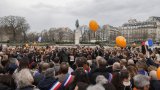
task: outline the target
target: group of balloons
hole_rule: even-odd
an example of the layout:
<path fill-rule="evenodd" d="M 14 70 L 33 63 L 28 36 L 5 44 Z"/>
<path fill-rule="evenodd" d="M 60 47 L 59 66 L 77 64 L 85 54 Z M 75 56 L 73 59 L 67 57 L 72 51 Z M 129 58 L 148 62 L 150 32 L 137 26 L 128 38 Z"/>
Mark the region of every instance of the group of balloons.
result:
<path fill-rule="evenodd" d="M 117 37 L 116 38 L 116 42 L 117 46 L 125 48 L 127 43 L 126 44 L 126 40 L 123 36 L 119 36 Z M 99 27 L 98 23 L 94 20 L 92 20 L 89 22 L 89 26 L 90 30 L 91 30 L 95 32 L 97 31 Z"/>
<path fill-rule="evenodd" d="M 116 44 L 117 46 L 125 48 L 127 44 L 126 39 L 122 36 L 117 36 L 116 39 Z M 99 27 L 98 23 L 94 20 L 92 20 L 89 22 L 89 26 L 90 30 L 94 31 L 95 33 L 97 31 Z M 153 45 L 153 41 L 150 39 L 147 40 L 149 41 L 145 41 L 148 43 L 148 46 L 152 46 Z M 160 66 L 157 70 L 157 77 L 160 81 Z M 133 46 L 134 47 L 137 45 L 134 43 Z"/>

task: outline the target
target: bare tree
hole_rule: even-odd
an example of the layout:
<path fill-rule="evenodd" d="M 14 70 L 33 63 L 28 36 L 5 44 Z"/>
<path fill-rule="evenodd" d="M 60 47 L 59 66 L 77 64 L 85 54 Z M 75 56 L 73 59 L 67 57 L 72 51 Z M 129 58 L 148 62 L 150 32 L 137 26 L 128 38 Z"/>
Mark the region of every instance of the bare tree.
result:
<path fill-rule="evenodd" d="M 59 41 L 62 41 L 64 36 L 64 32 L 61 31 L 61 33 L 60 31 L 58 35 Z"/>
<path fill-rule="evenodd" d="M 25 39 L 26 37 L 26 33 L 30 26 L 29 25 L 25 19 L 24 17 L 16 16 L 4 16 L 6 17 L 1 17 L 0 19 L 0 23 L 1 27 L 2 27 L 6 30 L 4 31 L 8 31 L 11 35 L 12 33 L 13 39 L 12 37 L 13 41 L 16 41 L 16 37 L 18 34 L 22 34 L 23 32 Z"/>

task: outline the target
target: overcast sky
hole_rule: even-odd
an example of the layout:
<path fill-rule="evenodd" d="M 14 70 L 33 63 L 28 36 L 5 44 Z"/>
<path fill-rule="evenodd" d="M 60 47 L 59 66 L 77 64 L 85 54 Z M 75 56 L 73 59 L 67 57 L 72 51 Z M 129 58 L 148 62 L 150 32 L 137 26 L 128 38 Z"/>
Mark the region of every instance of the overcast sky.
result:
<path fill-rule="evenodd" d="M 97 21 L 100 25 L 109 24 L 115 26 L 119 26 L 128 21 L 128 19 L 135 18 L 139 20 L 145 20 L 150 16 L 160 16 L 160 0 L 0 0 L 0 17 L 11 15 L 21 16 L 26 18 L 27 22 L 29 23 L 31 27 L 30 31 L 39 31 L 39 32 L 44 29 L 48 29 L 52 27 L 68 27 L 72 29 L 76 28 L 75 27 L 75 20 L 79 18 L 80 25 L 84 25 L 84 24 L 88 25 L 89 21 L 93 19 Z"/>

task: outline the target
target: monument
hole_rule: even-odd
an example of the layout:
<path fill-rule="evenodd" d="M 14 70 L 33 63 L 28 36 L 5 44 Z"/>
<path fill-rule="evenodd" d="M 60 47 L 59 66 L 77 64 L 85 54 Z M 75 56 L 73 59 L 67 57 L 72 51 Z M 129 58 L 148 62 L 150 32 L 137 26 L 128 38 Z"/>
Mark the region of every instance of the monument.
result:
<path fill-rule="evenodd" d="M 76 26 L 75 35 L 75 44 L 78 45 L 80 40 L 80 37 L 81 33 L 79 29 L 79 22 L 77 18 L 75 25 Z"/>

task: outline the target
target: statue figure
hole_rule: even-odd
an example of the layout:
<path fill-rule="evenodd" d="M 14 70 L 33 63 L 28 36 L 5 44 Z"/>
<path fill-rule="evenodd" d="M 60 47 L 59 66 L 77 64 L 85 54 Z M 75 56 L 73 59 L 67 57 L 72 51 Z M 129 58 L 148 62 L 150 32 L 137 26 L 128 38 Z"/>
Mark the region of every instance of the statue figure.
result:
<path fill-rule="evenodd" d="M 79 22 L 77 18 L 75 25 L 77 29 L 79 26 Z"/>

